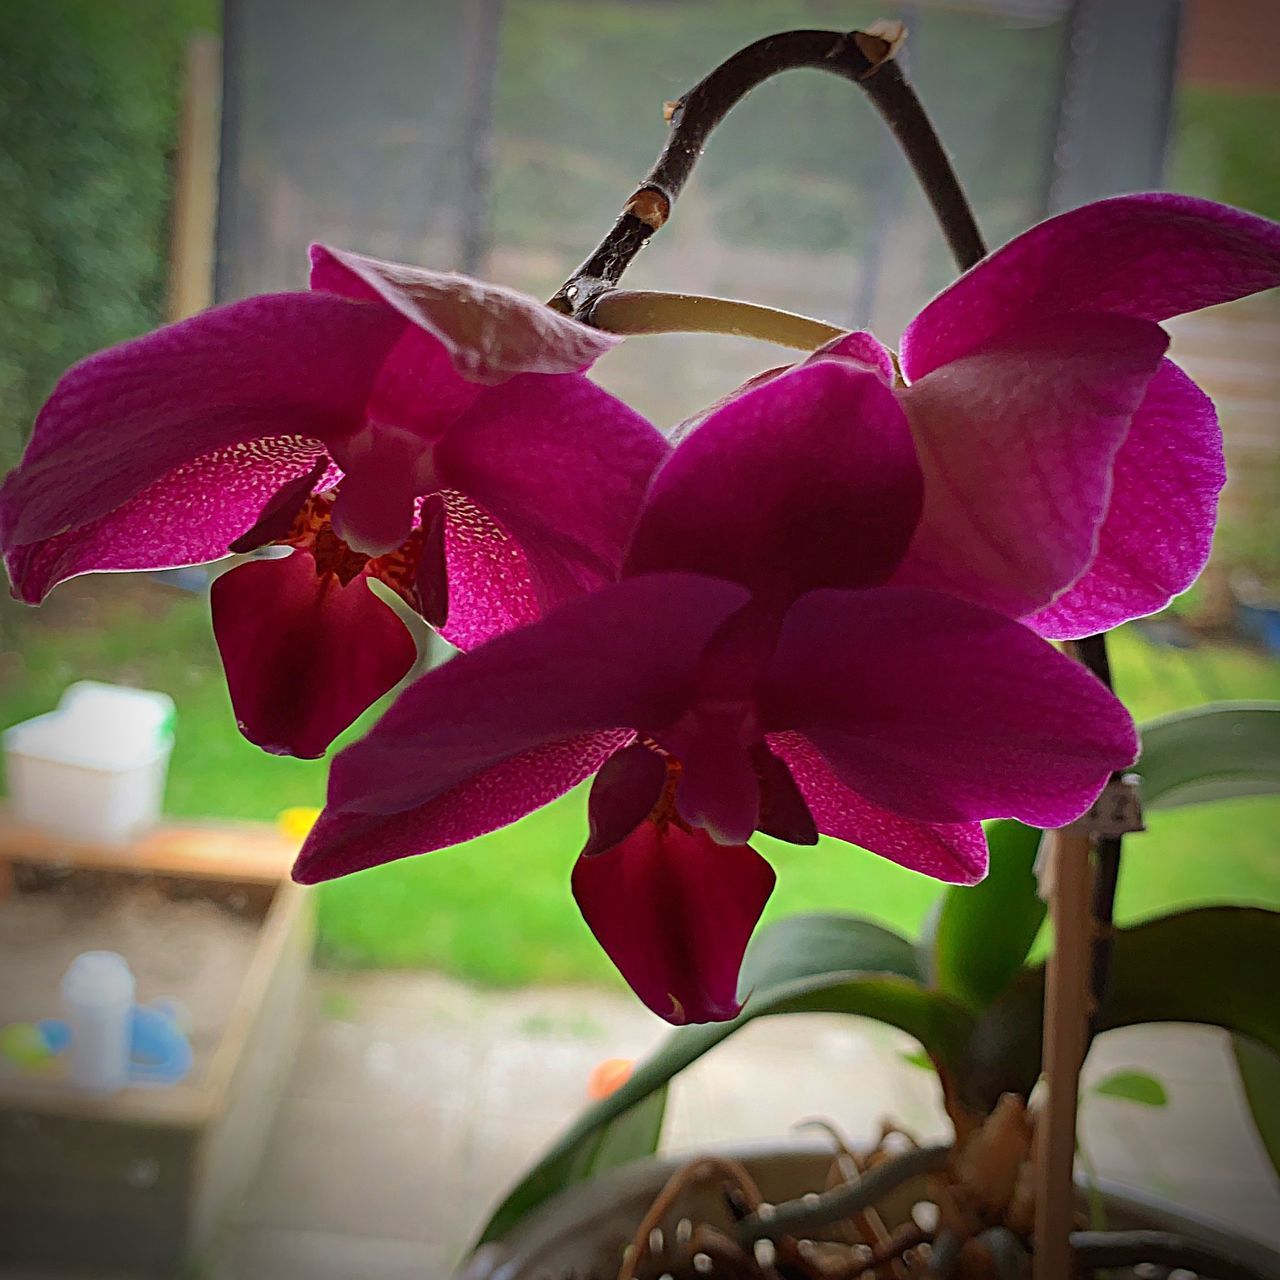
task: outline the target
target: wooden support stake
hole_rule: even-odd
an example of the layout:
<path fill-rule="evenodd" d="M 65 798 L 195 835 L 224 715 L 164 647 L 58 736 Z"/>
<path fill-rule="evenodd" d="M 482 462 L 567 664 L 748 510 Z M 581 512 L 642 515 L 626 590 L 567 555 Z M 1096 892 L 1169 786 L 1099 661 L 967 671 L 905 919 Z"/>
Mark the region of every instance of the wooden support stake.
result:
<path fill-rule="evenodd" d="M 1047 967 L 1043 1043 L 1048 1098 L 1037 1119 L 1034 1280 L 1069 1280 L 1073 1272 L 1069 1242 L 1074 1206 L 1074 1166 L 1079 1077 L 1085 1051 L 1090 1013 L 1089 982 L 1091 929 L 1090 906 L 1092 880 L 1091 837 L 1074 832 L 1056 832 L 1051 835 L 1049 879 L 1054 945 Z"/>
<path fill-rule="evenodd" d="M 213 302 L 213 272 L 215 245 L 221 106 L 221 42 L 215 35 L 194 36 L 187 48 L 183 104 L 175 174 L 170 251 L 170 277 L 168 319 L 173 323 L 204 310 Z"/>

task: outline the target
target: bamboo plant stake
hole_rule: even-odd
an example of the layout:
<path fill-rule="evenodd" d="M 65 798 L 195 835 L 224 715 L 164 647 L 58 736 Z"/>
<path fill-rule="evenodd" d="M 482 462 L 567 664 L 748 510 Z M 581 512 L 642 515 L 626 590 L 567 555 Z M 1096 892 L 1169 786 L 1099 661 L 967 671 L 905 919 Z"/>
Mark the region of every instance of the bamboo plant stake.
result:
<path fill-rule="evenodd" d="M 1054 941 L 1047 967 L 1043 1031 L 1043 1057 L 1048 1087 L 1047 1100 L 1037 1120 L 1035 1153 L 1036 1189 L 1034 1280 L 1069 1280 L 1073 1268 L 1069 1242 L 1074 1206 L 1074 1165 L 1080 1072 L 1085 1055 L 1091 1011 L 1089 975 L 1092 930 L 1090 908 L 1093 873 L 1091 836 L 1073 831 L 1057 831 L 1049 834 L 1049 899 Z"/>

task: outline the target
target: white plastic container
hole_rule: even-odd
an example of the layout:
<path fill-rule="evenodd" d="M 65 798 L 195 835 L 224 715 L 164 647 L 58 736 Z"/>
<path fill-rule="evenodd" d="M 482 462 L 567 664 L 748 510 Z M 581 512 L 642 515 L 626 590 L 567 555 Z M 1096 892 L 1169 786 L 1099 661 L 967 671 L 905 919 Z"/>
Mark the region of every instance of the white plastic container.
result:
<path fill-rule="evenodd" d="M 72 962 L 62 980 L 61 993 L 64 1016 L 72 1034 L 68 1053 L 70 1081 L 77 1087 L 96 1093 L 112 1093 L 124 1088 L 130 1077 L 132 1022 L 136 988 L 135 979 L 124 957 L 112 951 L 88 951 L 80 954 Z"/>
<path fill-rule="evenodd" d="M 14 726 L 3 733 L 7 780 L 14 817 L 57 834 L 81 841 L 112 844 L 123 843 L 159 819 L 173 738 L 174 704 L 166 694 L 86 681 L 69 686 L 56 710 Z"/>

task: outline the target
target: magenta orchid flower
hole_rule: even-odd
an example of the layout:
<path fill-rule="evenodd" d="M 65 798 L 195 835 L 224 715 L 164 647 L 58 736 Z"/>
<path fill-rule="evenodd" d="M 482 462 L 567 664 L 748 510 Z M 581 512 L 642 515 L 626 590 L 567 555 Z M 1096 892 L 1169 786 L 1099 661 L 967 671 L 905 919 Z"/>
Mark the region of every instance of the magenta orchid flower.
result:
<path fill-rule="evenodd" d="M 846 358 L 802 365 L 732 399 L 688 435 L 655 477 L 620 581 L 447 663 L 408 688 L 367 737 L 335 758 L 328 805 L 300 854 L 294 877 L 311 883 L 462 841 L 511 822 L 599 770 L 589 797 L 590 836 L 573 872 L 573 892 L 589 926 L 643 1002 L 674 1023 L 734 1017 L 740 960 L 774 883 L 772 868 L 747 842 L 755 831 L 805 845 L 826 832 L 941 880 L 969 884 L 986 872 L 982 818 L 1012 815 L 1039 826 L 1063 825 L 1087 809 L 1111 772 L 1133 761 L 1137 745 L 1129 714 L 1100 682 L 1027 628 L 995 611 L 924 587 L 889 585 L 916 532 L 924 490 L 908 421 L 883 372 Z"/>
<path fill-rule="evenodd" d="M 243 564 L 217 579 L 212 594 L 215 630 L 238 720 L 248 738 L 273 751 L 313 757 L 410 669 L 416 650 L 405 624 L 368 587 L 377 579 L 464 649 L 533 618 L 569 597 L 615 580 L 647 483 L 669 448 L 657 430 L 581 373 L 617 340 L 504 288 L 318 247 L 313 250 L 312 292 L 261 296 L 226 305 L 88 358 L 65 375 L 41 413 L 24 459 L 0 489 L 0 539 L 17 596 L 34 604 L 66 577 L 97 570 L 146 569 L 204 562 L 269 544 L 292 549 L 286 557 Z"/>
<path fill-rule="evenodd" d="M 1168 340 L 1158 321 L 1280 285 L 1280 223 L 1205 200 L 1163 192 L 1106 199 L 1048 219 L 994 252 L 929 303 L 908 327 L 900 344 L 898 397 L 912 427 L 925 480 L 923 516 L 893 583 L 940 588 L 1021 619 L 1046 637 L 1064 640 L 1096 633 L 1160 609 L 1195 580 L 1208 558 L 1225 469 L 1221 434 L 1211 400 L 1164 353 Z M 868 333 L 839 338 L 810 360 L 854 358 L 894 381 L 893 357 Z"/>

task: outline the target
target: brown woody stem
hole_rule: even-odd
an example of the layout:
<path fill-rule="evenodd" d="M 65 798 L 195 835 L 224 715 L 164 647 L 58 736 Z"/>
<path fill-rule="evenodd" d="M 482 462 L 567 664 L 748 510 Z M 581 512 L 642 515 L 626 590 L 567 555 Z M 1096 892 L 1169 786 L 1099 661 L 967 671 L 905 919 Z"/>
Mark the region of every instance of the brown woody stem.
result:
<path fill-rule="evenodd" d="M 1102 1003 L 1107 993 L 1114 942 L 1113 916 L 1120 868 L 1122 842 L 1119 836 L 1098 838 L 1095 845 L 1096 871 L 1093 887 L 1091 914 L 1093 925 L 1090 980 L 1091 1009 L 1089 1039 L 1095 1034 Z M 1113 684 L 1105 635 L 1099 634 L 1078 641 L 1075 646 L 1078 659 L 1111 689 Z"/>
<path fill-rule="evenodd" d="M 761 83 L 785 70 L 807 68 L 824 71 L 852 81 L 864 90 L 897 139 L 922 184 L 961 270 L 966 270 L 985 255 L 985 247 L 960 184 L 923 107 L 893 57 L 901 31 L 889 33 L 798 30 L 766 37 L 735 53 L 668 109 L 670 132 L 666 146 L 604 239 L 550 300 L 551 307 L 568 314 L 579 314 L 606 290 L 614 288 L 637 253 L 669 217 L 675 201 L 688 180 L 710 134 L 735 104 Z"/>

